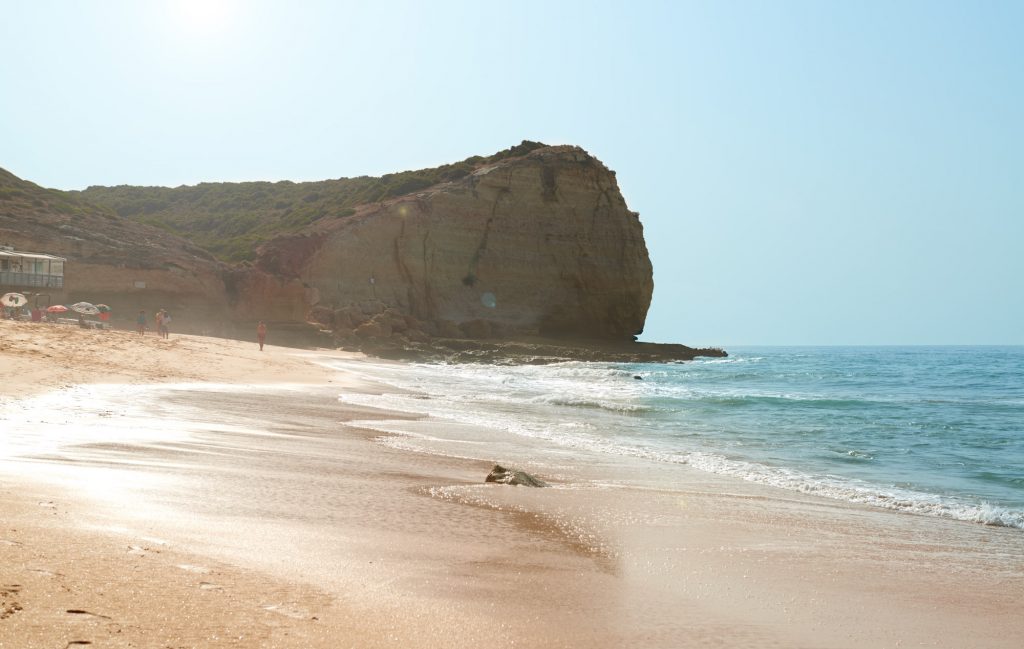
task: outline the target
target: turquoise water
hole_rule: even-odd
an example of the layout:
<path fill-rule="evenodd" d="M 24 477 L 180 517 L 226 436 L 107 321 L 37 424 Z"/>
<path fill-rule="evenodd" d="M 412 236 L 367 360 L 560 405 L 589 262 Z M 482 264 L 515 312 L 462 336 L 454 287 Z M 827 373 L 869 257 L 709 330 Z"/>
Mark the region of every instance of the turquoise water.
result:
<path fill-rule="evenodd" d="M 1024 347 L 980 347 L 964 348 L 889 347 L 878 348 L 742 348 L 729 359 L 661 369 L 647 368 L 658 387 L 646 402 L 654 407 L 652 417 L 661 436 L 687 436 L 697 429 L 705 447 L 728 456 L 838 479 L 893 495 L 939 496 L 944 501 L 1010 510 L 1004 521 L 1020 526 L 1024 502 Z"/>
<path fill-rule="evenodd" d="M 731 348 L 729 358 L 670 364 L 567 363 L 545 366 L 420 365 L 375 367 L 380 380 L 419 393 L 352 397 L 365 403 L 425 413 L 442 419 L 501 431 L 507 441 L 527 445 L 536 456 L 569 448 L 606 455 L 626 455 L 654 462 L 686 463 L 697 468 L 800 491 L 914 513 L 956 518 L 1024 529 L 1024 347 L 828 347 Z"/>

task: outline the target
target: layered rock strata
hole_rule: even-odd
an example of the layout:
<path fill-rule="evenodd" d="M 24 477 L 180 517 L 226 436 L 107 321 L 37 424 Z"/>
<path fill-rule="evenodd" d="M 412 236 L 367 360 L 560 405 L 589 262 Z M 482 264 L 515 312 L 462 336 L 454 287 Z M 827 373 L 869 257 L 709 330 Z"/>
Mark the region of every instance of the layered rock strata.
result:
<path fill-rule="evenodd" d="M 48 297 L 54 302 L 101 301 L 114 307 L 115 316 L 132 320 L 138 309 L 170 308 L 177 330 L 237 336 L 250 332 L 256 319 L 271 322 L 278 343 L 338 345 L 393 357 L 471 361 L 549 362 L 563 359 L 659 361 L 723 354 L 720 350 L 697 350 L 679 345 L 644 345 L 631 342 L 642 331 L 653 288 L 652 269 L 638 215 L 628 209 L 611 170 L 580 148 L 526 142 L 494 156 L 378 179 L 391 198 L 354 207 L 343 203 L 330 210 L 334 186 L 374 189 L 373 179 L 322 181 L 309 193 L 302 184 L 287 184 L 285 194 L 267 195 L 285 219 L 290 210 L 283 196 L 320 201 L 313 224 L 273 238 L 257 248 L 252 261 L 228 266 L 186 239 L 121 214 L 142 206 L 151 222 L 164 225 L 161 209 L 173 209 L 179 229 L 198 188 L 93 188 L 86 192 L 63 192 L 38 187 L 0 170 L 0 241 L 21 249 L 67 256 L 64 290 Z M 271 185 L 251 183 L 235 186 L 215 185 L 218 197 L 196 214 L 195 228 L 217 221 L 215 206 L 253 205 Z M 421 189 L 400 195 L 415 179 Z"/>
<path fill-rule="evenodd" d="M 525 155 L 481 167 L 466 177 L 386 202 L 362 207 L 353 215 L 317 224 L 305 232 L 272 241 L 260 250 L 254 267 L 235 273 L 229 284 L 238 313 L 251 315 L 269 308 L 273 318 L 292 319 L 305 312 L 343 338 L 437 337 L 486 339 L 541 335 L 601 340 L 630 340 L 642 331 L 653 288 L 652 270 L 638 215 L 627 208 L 612 171 L 577 146 L 544 147 Z"/>

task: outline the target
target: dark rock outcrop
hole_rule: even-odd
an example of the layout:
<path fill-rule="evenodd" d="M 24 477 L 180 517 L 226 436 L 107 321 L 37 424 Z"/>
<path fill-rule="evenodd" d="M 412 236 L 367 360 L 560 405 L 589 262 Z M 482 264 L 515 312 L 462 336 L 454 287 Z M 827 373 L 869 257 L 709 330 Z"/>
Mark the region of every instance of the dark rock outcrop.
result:
<path fill-rule="evenodd" d="M 727 352 L 717 348 L 693 348 L 682 345 L 632 342 L 571 341 L 552 339 L 485 341 L 460 338 L 434 338 L 417 342 L 407 339 L 384 339 L 353 341 L 350 346 L 371 355 L 398 360 L 410 360 L 426 362 L 522 364 L 536 365 L 572 361 L 636 363 L 658 363 L 693 360 L 698 357 L 727 357 Z"/>
<path fill-rule="evenodd" d="M 496 464 L 484 481 L 517 486 L 521 485 L 531 487 L 545 487 L 549 486 L 547 483 L 523 471 L 506 468 Z"/>

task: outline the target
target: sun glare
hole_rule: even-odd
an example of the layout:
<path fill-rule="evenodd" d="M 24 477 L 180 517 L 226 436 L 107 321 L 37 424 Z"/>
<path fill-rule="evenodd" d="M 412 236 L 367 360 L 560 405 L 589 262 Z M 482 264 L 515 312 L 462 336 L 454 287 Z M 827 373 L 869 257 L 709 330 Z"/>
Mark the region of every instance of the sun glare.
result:
<path fill-rule="evenodd" d="M 195 32 L 213 32 L 221 30 L 227 23 L 231 14 L 231 2 L 227 0 L 174 0 L 173 5 L 175 12 L 186 28 Z"/>

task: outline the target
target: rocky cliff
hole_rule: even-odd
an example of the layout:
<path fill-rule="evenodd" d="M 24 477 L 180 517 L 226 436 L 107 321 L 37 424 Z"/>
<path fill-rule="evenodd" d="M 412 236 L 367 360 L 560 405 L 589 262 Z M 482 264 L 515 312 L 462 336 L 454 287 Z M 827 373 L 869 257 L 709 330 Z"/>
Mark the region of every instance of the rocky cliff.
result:
<path fill-rule="evenodd" d="M 194 313 L 206 323 L 222 320 L 228 313 L 224 296 L 223 266 L 210 254 L 187 241 L 157 228 L 124 220 L 107 207 L 94 204 L 72 193 L 42 188 L 0 168 L 0 242 L 22 250 L 54 254 L 68 259 L 63 290 L 51 290 L 47 298 L 54 303 L 70 303 L 79 301 L 104 302 L 112 306 L 119 317 L 128 318 L 139 309 L 153 310 L 163 308 Z"/>
<path fill-rule="evenodd" d="M 67 257 L 66 290 L 53 296 L 53 302 L 104 301 L 127 319 L 139 309 L 171 308 L 177 330 L 227 334 L 249 332 L 255 319 L 268 320 L 278 334 L 286 329 L 330 335 L 320 340 L 389 354 L 405 349 L 424 357 L 492 360 L 505 356 L 551 359 L 567 357 L 662 360 L 718 351 L 630 344 L 643 328 L 653 289 L 652 271 L 638 215 L 627 208 L 612 171 L 581 148 L 528 142 L 486 158 L 477 157 L 432 169 L 313 183 L 221 183 L 179 188 L 95 187 L 80 193 L 40 188 L 0 170 L 0 243 Z M 565 341 L 584 343 L 592 352 L 572 351 Z M 477 340 L 477 348 L 456 341 Z"/>
<path fill-rule="evenodd" d="M 260 248 L 254 266 L 233 274 L 234 302 L 238 311 L 252 317 L 270 310 L 272 319 L 293 319 L 310 313 L 341 336 L 386 337 L 394 334 L 481 338 L 501 338 L 535 335 L 627 340 L 642 331 L 653 288 L 652 271 L 638 215 L 627 208 L 612 171 L 577 146 L 542 147 L 525 155 L 483 165 L 465 177 L 380 203 L 361 207 L 351 216 L 323 220 L 299 234 L 277 238 Z"/>

